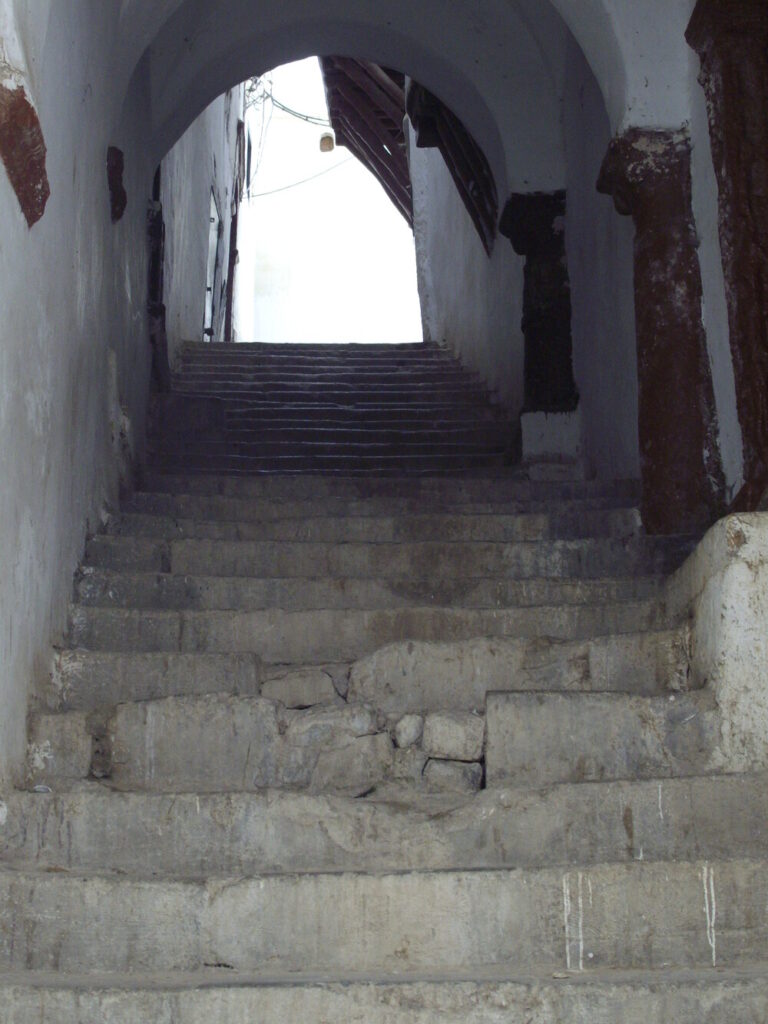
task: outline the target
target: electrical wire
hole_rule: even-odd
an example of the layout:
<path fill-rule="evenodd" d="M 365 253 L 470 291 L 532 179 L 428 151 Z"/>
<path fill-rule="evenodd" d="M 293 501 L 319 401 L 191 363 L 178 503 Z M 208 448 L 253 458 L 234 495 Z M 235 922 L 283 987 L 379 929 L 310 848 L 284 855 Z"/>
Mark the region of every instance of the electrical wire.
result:
<path fill-rule="evenodd" d="M 255 199 L 272 195 L 309 183 L 353 161 L 355 158 L 350 156 L 329 168 L 307 178 L 273 190 L 248 196 L 248 201 Z"/>
<path fill-rule="evenodd" d="M 312 115 L 304 114 L 293 109 L 282 103 L 274 97 L 270 89 L 267 94 L 274 106 L 283 112 L 312 125 L 322 127 L 332 127 L 330 120 L 318 116 Z"/>

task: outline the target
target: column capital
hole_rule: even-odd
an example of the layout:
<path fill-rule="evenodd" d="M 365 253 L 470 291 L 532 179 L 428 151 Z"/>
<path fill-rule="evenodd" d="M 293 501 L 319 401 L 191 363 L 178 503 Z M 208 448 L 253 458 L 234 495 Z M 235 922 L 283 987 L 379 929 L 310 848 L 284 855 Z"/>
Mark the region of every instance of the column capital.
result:
<path fill-rule="evenodd" d="M 597 188 L 599 192 L 611 196 L 618 212 L 625 216 L 639 216 L 648 201 L 653 203 L 655 217 L 666 206 L 671 217 L 676 219 L 684 206 L 679 201 L 679 196 L 690 194 L 690 167 L 691 147 L 690 138 L 685 130 L 672 131 L 664 130 L 632 128 L 611 141 L 598 178 Z"/>
<path fill-rule="evenodd" d="M 562 246 L 562 237 L 564 230 L 564 219 L 566 212 L 566 192 L 562 190 L 548 193 L 518 193 L 511 195 L 506 204 L 500 220 L 499 230 L 502 235 L 509 238 L 516 253 L 522 256 L 532 255 L 555 245 Z"/>

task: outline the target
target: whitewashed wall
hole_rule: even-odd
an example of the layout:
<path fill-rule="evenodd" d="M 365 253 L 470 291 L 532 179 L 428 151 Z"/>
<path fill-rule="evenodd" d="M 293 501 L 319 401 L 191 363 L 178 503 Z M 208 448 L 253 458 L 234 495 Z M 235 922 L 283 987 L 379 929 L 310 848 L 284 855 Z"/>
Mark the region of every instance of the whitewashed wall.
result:
<path fill-rule="evenodd" d="M 0 453 L 0 703 L 0 782 L 21 766 L 25 747 L 28 697 L 48 675 L 52 643 L 63 635 L 73 572 L 81 556 L 87 527 L 97 528 L 102 508 L 116 503 L 120 476 L 128 474 L 130 458 L 141 454 L 150 356 L 144 316 L 146 202 L 151 184 L 150 168 L 141 164 L 141 133 L 114 138 L 116 102 L 104 85 L 109 80 L 117 26 L 117 5 L 96 0 L 37 0 L 15 4 L 0 0 L 3 38 L 16 34 L 16 50 L 24 55 L 23 81 L 37 111 L 45 138 L 51 195 L 43 218 L 29 230 L 4 170 L 0 164 Z M 105 159 L 110 143 L 125 149 L 128 207 L 121 222 L 111 224 Z"/>
<path fill-rule="evenodd" d="M 607 113 L 598 85 L 575 42 L 568 53 L 563 112 L 567 173 L 566 245 L 572 296 L 572 327 L 574 373 L 580 397 L 586 459 L 592 472 L 605 479 L 639 477 L 637 359 L 636 355 L 633 265 L 634 226 L 631 219 L 617 215 L 611 198 L 597 193 L 596 184 L 611 136 Z"/>
<path fill-rule="evenodd" d="M 487 255 L 438 149 L 416 149 L 411 131 L 410 164 L 414 198 L 414 225 L 419 283 L 425 337 L 447 347 L 460 357 L 465 366 L 476 371 L 515 414 L 522 407 L 524 341 L 521 327 L 524 260 L 516 255 L 507 239 L 499 236 L 491 258 Z"/>
<path fill-rule="evenodd" d="M 202 339 L 208 250 L 210 198 L 213 189 L 222 224 L 216 309 L 223 314 L 225 302 L 223 291 L 226 285 L 236 156 L 237 122 L 243 115 L 242 86 L 214 101 L 194 122 L 163 160 L 161 167 L 161 199 L 166 227 L 164 282 L 164 297 L 170 358 L 173 363 L 182 341 Z M 220 328 L 223 318 L 217 317 Z"/>

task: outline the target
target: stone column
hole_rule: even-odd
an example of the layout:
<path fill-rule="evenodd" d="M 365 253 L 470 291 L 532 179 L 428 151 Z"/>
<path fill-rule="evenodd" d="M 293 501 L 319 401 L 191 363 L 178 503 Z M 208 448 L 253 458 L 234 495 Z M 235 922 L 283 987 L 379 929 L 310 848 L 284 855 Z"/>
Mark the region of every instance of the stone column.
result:
<path fill-rule="evenodd" d="M 763 0 L 699 0 L 685 37 L 701 59 L 700 81 L 706 93 L 715 170 L 719 187 L 720 235 L 729 311 L 730 335 L 739 415 L 744 442 L 745 486 L 733 507 L 742 510 L 754 510 L 768 487 L 768 7 Z"/>
<path fill-rule="evenodd" d="M 646 531 L 655 534 L 695 531 L 713 522 L 721 512 L 724 487 L 718 444 L 713 390 L 702 315 L 702 285 L 691 199 L 690 142 L 686 133 L 632 129 L 612 141 L 599 177 L 598 190 L 613 197 L 618 213 L 632 216 L 635 224 L 635 291 L 639 392 L 639 437 L 643 491 L 642 516 Z"/>
<path fill-rule="evenodd" d="M 500 232 L 510 239 L 516 253 L 525 257 L 523 311 L 522 325 L 525 341 L 525 411 L 572 412 L 579 402 L 572 367 L 571 304 L 564 234 L 566 206 L 566 193 L 561 191 L 553 193 L 514 194 L 507 203 L 500 222 Z"/>

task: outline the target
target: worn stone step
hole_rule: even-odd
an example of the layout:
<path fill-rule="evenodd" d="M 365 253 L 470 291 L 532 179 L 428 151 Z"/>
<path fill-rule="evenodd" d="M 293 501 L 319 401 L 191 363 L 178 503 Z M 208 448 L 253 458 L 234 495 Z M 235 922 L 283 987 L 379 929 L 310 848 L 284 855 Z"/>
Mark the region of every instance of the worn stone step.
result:
<path fill-rule="evenodd" d="M 137 491 L 123 502 L 122 509 L 127 513 L 183 519 L 265 523 L 286 520 L 311 520 L 317 517 L 332 519 L 373 517 L 378 518 L 421 517 L 435 515 L 453 518 L 460 516 L 525 516 L 546 517 L 552 521 L 578 521 L 595 513 L 609 513 L 614 510 L 632 520 L 637 510 L 619 498 L 601 496 L 567 499 L 558 502 L 548 499 L 481 501 L 459 493 L 455 501 L 441 496 L 410 497 L 403 495 L 360 497 L 323 495 L 318 499 L 307 497 L 288 498 L 259 496 L 241 498 L 202 493 L 192 494 Z"/>
<path fill-rule="evenodd" d="M 333 425 L 325 424 L 284 425 L 277 427 L 264 423 L 255 425 L 239 423 L 235 417 L 226 415 L 226 438 L 234 443 L 291 444 L 315 444 L 336 445 L 340 444 L 415 445 L 435 444 L 440 445 L 459 444 L 478 446 L 498 443 L 501 437 L 507 443 L 513 435 L 511 426 L 504 424 L 447 423 L 441 428 L 436 428 L 430 423 L 412 426 L 394 425 L 383 426 L 366 423 L 362 418 L 358 424 Z"/>
<path fill-rule="evenodd" d="M 370 702 L 388 714 L 444 709 L 469 710 L 483 706 L 488 691 L 538 689 L 619 692 L 651 695 L 688 688 L 689 657 L 686 629 L 602 637 L 571 643 L 543 639 L 514 640 L 478 638 L 460 642 L 439 644 L 410 640 L 390 645 L 354 663 L 328 663 L 313 666 L 266 662 L 254 655 L 122 653 L 78 649 L 58 651 L 44 697 L 47 708 L 90 710 L 131 700 L 144 700 L 183 695 L 221 693 L 255 695 L 268 692 L 282 701 L 298 687 L 306 694 L 307 680 L 321 691 L 325 675 L 337 693 Z M 305 696 L 301 703 L 309 706 L 314 701 Z"/>
<path fill-rule="evenodd" d="M 92 651 L 64 649 L 55 653 L 49 683 L 42 696 L 44 705 L 52 710 L 91 710 L 129 700 L 148 700 L 169 696 L 220 693 L 260 695 L 263 681 L 278 673 L 279 669 L 265 664 L 256 654 L 220 654 Z M 333 678 L 346 679 L 348 665 L 332 670 Z"/>
<path fill-rule="evenodd" d="M 330 385 L 359 390 L 376 387 L 387 389 L 403 385 L 408 387 L 452 385 L 467 383 L 471 388 L 482 389 L 478 375 L 457 366 L 411 367 L 406 365 L 400 366 L 317 367 L 275 366 L 222 365 L 218 363 L 208 366 L 185 363 L 181 372 L 172 375 L 175 388 L 183 390 L 188 384 L 217 385 L 221 383 L 269 385 L 277 388 L 296 385 L 309 387 Z"/>
<path fill-rule="evenodd" d="M 768 872 L 764 861 L 734 861 L 597 865 L 586 870 L 562 870 L 280 875 L 187 882 L 147 882 L 14 871 L 0 871 L 0 898 L 7 909 L 0 935 L 0 970 L 55 970 L 59 972 L 195 971 L 207 964 L 227 965 L 234 970 L 345 972 L 353 964 L 359 973 L 457 970 L 501 966 L 518 971 L 618 968 L 745 967 L 764 957 L 768 932 Z"/>
<path fill-rule="evenodd" d="M 386 480 L 317 476 L 309 475 L 297 478 L 264 476 L 255 480 L 219 474 L 202 477 L 180 473 L 145 473 L 143 489 L 173 495 L 219 495 L 232 498 L 302 501 L 323 502 L 327 499 L 358 501 L 405 499 L 413 502 L 440 501 L 455 507 L 468 503 L 550 501 L 556 502 L 589 499 L 603 499 L 635 505 L 641 496 L 637 481 L 602 482 L 598 481 L 530 481 L 517 470 L 496 469 L 457 479 L 442 477 Z"/>
<path fill-rule="evenodd" d="M 475 638 L 463 642 L 439 643 L 404 641 L 383 648 L 350 665 L 348 695 L 350 700 L 369 701 L 388 714 L 419 713 L 427 709 L 468 709 L 485 707 L 487 694 L 497 691 L 560 691 L 580 693 L 611 692 L 650 696 L 685 690 L 688 686 L 689 662 L 687 629 L 597 637 L 577 642 L 558 642 L 539 637 L 526 640 Z"/>
<path fill-rule="evenodd" d="M 257 578 L 119 571 L 86 566 L 78 573 L 75 583 L 75 599 L 83 605 L 119 608 L 214 610 L 258 610 L 273 607 L 286 610 L 406 608 L 413 606 L 480 608 L 527 607 L 645 600 L 661 594 L 660 577 L 637 577 L 588 580 L 510 579 L 467 577 L 447 579 L 380 578 L 376 579 L 344 578 Z"/>
<path fill-rule="evenodd" d="M 652 698 L 606 693 L 489 693 L 487 699 L 486 777 L 489 786 L 512 784 L 527 787 L 551 783 L 658 777 L 663 778 L 686 774 L 703 774 L 721 767 L 719 744 L 721 718 L 712 692 L 703 692 Z"/>
<path fill-rule="evenodd" d="M 125 512 L 110 518 L 108 529 L 109 535 L 151 537 L 159 539 L 197 539 L 243 541 L 383 542 L 427 542 L 439 537 L 446 542 L 458 541 L 511 542 L 611 537 L 626 538 L 640 534 L 642 530 L 638 509 L 585 510 L 579 509 L 574 511 L 516 515 L 476 515 L 458 514 L 345 516 L 316 514 L 275 519 L 271 522 L 189 518 Z"/>
<path fill-rule="evenodd" d="M 410 640 L 452 642 L 480 637 L 538 638 L 544 634 L 555 639 L 571 640 L 637 631 L 664 626 L 664 615 L 655 602 L 645 601 L 606 605 L 582 605 L 490 610 L 422 608 L 387 610 L 317 610 L 293 612 L 276 609 L 248 612 L 224 611 L 174 611 L 130 610 L 73 606 L 70 633 L 72 646 L 94 650 L 181 653 L 255 653 L 268 662 L 290 664 L 353 661 L 391 643 Z"/>
<path fill-rule="evenodd" d="M 568 868 L 610 863 L 730 859 L 736 849 L 743 858 L 762 859 L 768 855 L 768 789 L 765 776 L 715 776 L 698 778 L 557 785 L 538 790 L 493 789 L 446 804 L 438 797 L 415 805 L 377 800 L 376 794 L 363 800 L 288 792 L 207 794 L 117 792 L 93 781 L 63 793 L 42 794 L 16 791 L 3 795 L 3 820 L 0 826 L 0 862 L 17 868 L 125 875 L 138 878 L 197 878 L 282 873 L 560 867 Z"/>
<path fill-rule="evenodd" d="M 422 441 L 418 436 L 391 443 L 365 440 L 325 441 L 321 439 L 298 441 L 279 440 L 268 442 L 257 437 L 251 440 L 237 439 L 228 431 L 226 437 L 219 439 L 168 437 L 153 440 L 150 447 L 154 453 L 169 456 L 196 456 L 249 457 L 257 459 L 299 457 L 326 458 L 330 457 L 359 458 L 412 458 L 418 456 L 439 458 L 491 452 L 503 454 L 508 446 L 507 439 L 500 434 L 488 441 L 466 440 L 453 440 L 446 442 Z"/>
<path fill-rule="evenodd" d="M 295 402 L 306 402 L 330 405 L 384 406 L 390 404 L 410 405 L 415 402 L 424 409 L 436 406 L 462 405 L 467 406 L 488 404 L 487 392 L 481 385 L 463 381 L 437 388 L 429 384 L 396 382 L 389 386 L 366 387 L 357 385 L 327 384 L 287 384 L 283 387 L 275 386 L 272 381 L 262 384 L 241 382 L 229 380 L 200 382 L 186 380 L 174 389 L 177 394 L 208 395 L 215 397 L 247 397 L 250 402 L 261 402 L 265 404 L 285 404 Z"/>
<path fill-rule="evenodd" d="M 474 472 L 479 467 L 504 466 L 505 456 L 501 454 L 480 452 L 474 454 L 414 456 L 403 454 L 396 456 L 293 456 L 251 457 L 247 456 L 178 454 L 161 452 L 153 454 L 147 463 L 154 472 L 207 473 L 286 475 L 323 473 L 329 475 L 368 477 L 374 475 L 381 477 L 414 474 L 432 475 L 441 473 L 448 475 L 464 472 Z"/>
<path fill-rule="evenodd" d="M 34 716 L 30 728 L 29 785 L 68 786 L 88 778 L 92 771 L 109 779 L 111 785 L 119 789 L 165 792 L 204 792 L 251 791 L 272 788 L 314 792 L 341 792 L 356 796 L 397 777 L 394 748 L 387 726 L 370 705 L 333 703 L 295 711 L 266 698 L 217 695 L 121 704 L 111 710 L 105 722 L 96 724 L 82 711 Z M 94 738 L 102 743 L 94 760 Z"/>
<path fill-rule="evenodd" d="M 252 405 L 246 399 L 218 400 L 221 404 L 227 426 L 257 429 L 282 426 L 295 429 L 381 429 L 453 431 L 509 426 L 509 420 L 502 411 L 492 406 L 473 408 L 452 406 L 441 409 L 430 408 L 421 411 L 412 403 L 403 408 L 393 406 L 362 409 L 344 406 L 331 408 L 304 403 L 265 407 L 257 403 Z"/>
<path fill-rule="evenodd" d="M 447 579 L 474 577 L 585 579 L 613 576 L 662 574 L 680 566 L 690 548 L 688 541 L 680 538 L 584 538 L 580 540 L 526 541 L 499 543 L 480 541 L 325 542 L 321 541 L 236 541 L 193 539 L 156 540 L 150 537 L 99 535 L 87 542 L 85 565 L 131 571 L 204 574 L 213 568 L 217 574 L 229 576 L 364 578 Z"/>
<path fill-rule="evenodd" d="M 6 1024 L 132 1024 L 161 1021 L 170 1024 L 240 1024 L 246 1020 L 266 1024 L 283 1024 L 287 1021 L 330 1021 L 346 1024 L 462 1024 L 616 1024 L 704 1024 L 763 1024 L 768 1017 L 768 972 L 760 966 L 749 971 L 675 970 L 593 973 L 584 978 L 576 976 L 515 977 L 510 971 L 482 972 L 473 969 L 465 980 L 455 974 L 441 980 L 432 974 L 427 978 L 302 978 L 294 975 L 232 980 L 230 971 L 210 969 L 172 982 L 167 978 L 142 977 L 108 978 L 80 977 L 65 984 L 60 977 L 28 972 L 0 976 L 0 1000 L 9 1015 Z"/>

